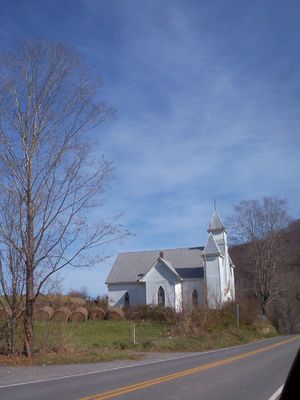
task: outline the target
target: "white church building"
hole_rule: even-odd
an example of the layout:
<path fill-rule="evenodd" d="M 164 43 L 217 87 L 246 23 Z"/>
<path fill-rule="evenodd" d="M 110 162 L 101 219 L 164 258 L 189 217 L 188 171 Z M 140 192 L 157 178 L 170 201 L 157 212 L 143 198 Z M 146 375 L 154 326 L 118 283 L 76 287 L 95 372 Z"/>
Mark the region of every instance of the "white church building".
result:
<path fill-rule="evenodd" d="M 227 232 L 215 208 L 208 229 L 208 238 L 205 247 L 196 247 L 121 253 L 117 256 L 107 279 L 109 306 L 123 307 L 141 305 L 160 305 L 174 308 L 178 311 L 194 307 L 207 301 L 209 307 L 214 308 L 225 302 L 234 300 L 235 296 L 234 273 L 234 266 L 228 253 Z"/>

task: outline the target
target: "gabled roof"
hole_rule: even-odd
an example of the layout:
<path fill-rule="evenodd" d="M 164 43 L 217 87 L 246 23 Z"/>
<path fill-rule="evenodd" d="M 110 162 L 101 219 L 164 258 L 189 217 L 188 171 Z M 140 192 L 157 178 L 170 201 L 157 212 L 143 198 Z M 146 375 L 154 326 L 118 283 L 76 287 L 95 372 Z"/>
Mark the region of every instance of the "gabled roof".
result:
<path fill-rule="evenodd" d="M 208 233 L 220 231 L 225 231 L 226 229 L 220 218 L 216 209 L 215 209 L 212 216 L 208 229 Z"/>
<path fill-rule="evenodd" d="M 138 282 L 152 267 L 160 255 L 160 250 L 156 250 L 152 251 L 146 251 L 122 253 L 118 255 L 115 261 L 108 277 L 105 283 L 121 283 Z M 175 271 L 183 278 L 193 277 L 203 277 L 203 259 L 202 257 L 203 247 L 195 247 L 191 248 L 168 249 L 163 251 L 163 259 L 170 264 Z"/>
<path fill-rule="evenodd" d="M 167 266 L 167 267 L 179 280 L 183 280 L 179 274 L 176 271 L 173 267 L 170 262 L 166 261 L 164 258 L 160 257 L 158 257 L 158 258 L 146 274 L 141 278 L 140 279 L 141 282 L 144 282 L 147 275 L 152 269 L 153 268 L 160 262 Z"/>
<path fill-rule="evenodd" d="M 210 232 L 210 234 L 208 238 L 207 243 L 203 251 L 203 255 L 222 255 L 221 249 L 220 249 L 218 245 L 215 241 L 213 236 Z"/>

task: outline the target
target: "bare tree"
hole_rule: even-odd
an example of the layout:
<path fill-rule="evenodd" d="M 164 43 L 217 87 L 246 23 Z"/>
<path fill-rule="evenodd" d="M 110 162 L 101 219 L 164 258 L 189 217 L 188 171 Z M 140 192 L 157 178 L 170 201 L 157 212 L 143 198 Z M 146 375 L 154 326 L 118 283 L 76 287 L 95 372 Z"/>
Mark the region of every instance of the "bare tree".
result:
<path fill-rule="evenodd" d="M 295 271 L 290 271 L 285 275 L 284 284 L 285 282 L 285 287 L 277 301 L 272 304 L 271 311 L 271 316 L 273 317 L 274 323 L 280 333 L 289 334 L 299 333 L 300 327 L 300 281 L 299 274 L 295 273 Z"/>
<path fill-rule="evenodd" d="M 0 235 L 0 311 L 4 317 L 3 324 L 0 329 L 5 331 L 7 346 L 7 350 L 8 354 L 13 355 L 16 351 L 16 335 L 17 323 L 23 310 L 23 299 L 25 279 L 25 270 L 20 253 L 11 243 L 13 242 L 17 244 L 19 241 L 16 229 L 15 218 L 17 204 L 14 198 L 9 197 L 0 197 L 0 207 L 3 212 L 3 216 Z M 1 234 L 4 230 L 5 235 Z"/>
<path fill-rule="evenodd" d="M 234 214 L 231 218 L 231 230 L 234 234 L 233 238 L 237 244 L 243 243 L 248 245 L 245 254 L 247 258 L 244 263 L 246 267 L 245 275 L 247 276 L 248 283 L 260 302 L 262 313 L 265 314 L 267 307 L 278 298 L 283 289 L 284 280 L 283 274 L 287 259 L 285 245 L 282 234 L 282 230 L 287 226 L 290 221 L 287 210 L 286 201 L 275 198 L 264 197 L 262 201 L 256 200 L 242 201 L 235 207 Z"/>
<path fill-rule="evenodd" d="M 24 350 L 27 356 L 34 356 L 34 331 L 33 316 L 35 300 L 42 289 L 52 275 L 66 266 L 82 266 L 101 261 L 102 256 L 95 257 L 96 249 L 126 234 L 117 222 L 117 217 L 109 219 L 95 213 L 91 218 L 86 217 L 101 204 L 101 196 L 106 187 L 112 172 L 112 164 L 99 155 L 99 151 L 89 136 L 89 131 L 99 126 L 113 111 L 97 100 L 100 81 L 91 78 L 83 66 L 80 58 L 62 44 L 33 41 L 25 43 L 17 50 L 1 55 L 0 62 L 0 180 L 2 198 L 13 198 L 17 205 L 15 210 L 14 229 L 16 235 L 9 237 L 5 223 L 5 208 L 0 208 L 0 236 L 9 243 L 11 248 L 20 258 L 20 265 L 24 264 L 26 302 L 24 322 Z M 96 130 L 94 136 L 100 134 Z"/>

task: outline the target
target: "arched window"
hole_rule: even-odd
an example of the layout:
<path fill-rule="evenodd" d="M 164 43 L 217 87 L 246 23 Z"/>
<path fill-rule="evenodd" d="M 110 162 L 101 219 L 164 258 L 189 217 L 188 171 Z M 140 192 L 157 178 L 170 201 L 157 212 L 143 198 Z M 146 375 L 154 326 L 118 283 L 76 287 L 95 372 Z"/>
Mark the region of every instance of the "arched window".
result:
<path fill-rule="evenodd" d="M 192 295 L 192 303 L 194 307 L 198 306 L 198 293 L 196 289 L 194 289 Z"/>
<path fill-rule="evenodd" d="M 125 307 L 129 307 L 130 305 L 130 297 L 127 291 L 124 298 L 124 305 Z"/>
<path fill-rule="evenodd" d="M 165 306 L 165 293 L 164 289 L 160 286 L 158 292 L 158 305 L 163 306 Z"/>

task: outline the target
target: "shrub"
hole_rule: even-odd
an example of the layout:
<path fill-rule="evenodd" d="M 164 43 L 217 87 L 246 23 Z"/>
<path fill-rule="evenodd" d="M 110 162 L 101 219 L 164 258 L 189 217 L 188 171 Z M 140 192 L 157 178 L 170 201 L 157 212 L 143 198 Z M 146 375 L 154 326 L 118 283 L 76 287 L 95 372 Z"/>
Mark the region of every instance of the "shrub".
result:
<path fill-rule="evenodd" d="M 72 339 L 70 334 L 66 327 L 64 322 L 60 321 L 53 321 L 48 322 L 42 321 L 37 324 L 36 337 L 36 347 L 38 352 L 44 353 L 53 352 L 57 353 L 62 352 L 69 352 L 73 350 L 71 343 L 72 343 Z"/>
<path fill-rule="evenodd" d="M 176 311 L 172 308 L 158 306 L 146 305 L 141 305 L 139 306 L 129 307 L 124 309 L 126 319 L 135 320 L 146 320 L 164 322 L 170 323 L 174 323 L 176 319 Z"/>
<path fill-rule="evenodd" d="M 176 321 L 173 327 L 173 334 L 176 335 L 194 337 L 204 336 L 211 330 L 212 326 L 212 322 L 210 316 L 209 310 L 199 306 L 192 310 L 193 311 L 188 310 L 184 310 L 176 315 Z"/>
<path fill-rule="evenodd" d="M 261 311 L 259 303 L 257 299 L 252 297 L 248 297 L 244 296 L 245 297 L 240 297 L 237 301 L 238 305 L 239 303 L 240 320 L 247 325 L 253 325 L 261 313 Z"/>

